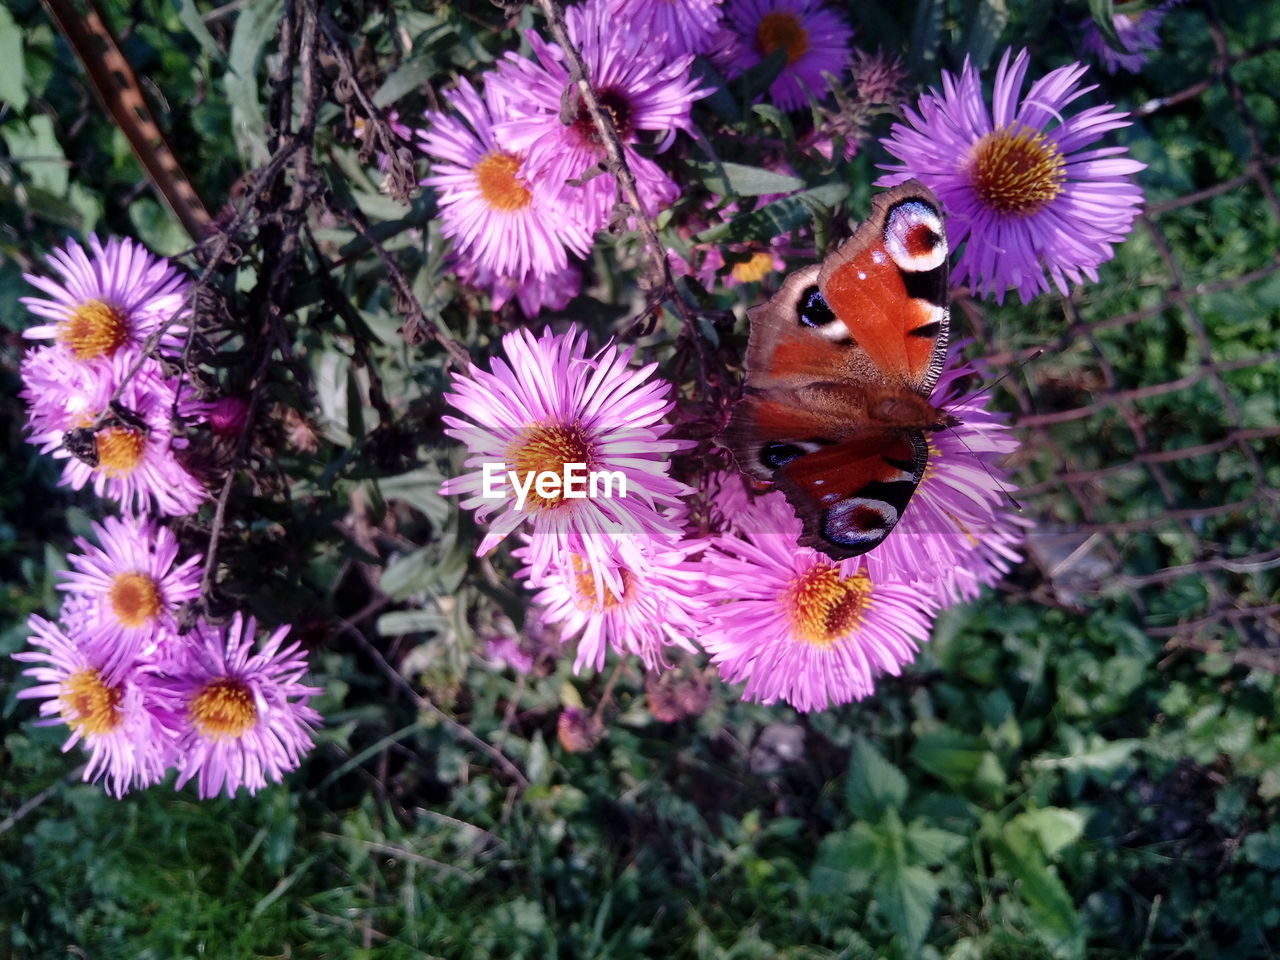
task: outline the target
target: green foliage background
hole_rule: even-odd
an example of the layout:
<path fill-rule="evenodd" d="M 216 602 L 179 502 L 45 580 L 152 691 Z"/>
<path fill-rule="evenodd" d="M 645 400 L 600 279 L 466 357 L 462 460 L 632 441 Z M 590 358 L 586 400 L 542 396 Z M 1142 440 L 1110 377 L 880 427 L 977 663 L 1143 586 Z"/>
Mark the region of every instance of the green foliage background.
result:
<path fill-rule="evenodd" d="M 521 617 L 519 595 L 484 580 L 467 520 L 432 492 L 456 455 L 438 432 L 441 350 L 405 348 L 383 272 L 348 227 L 329 223 L 318 240 L 353 256 L 339 281 L 367 330 L 325 313 L 301 282 L 295 316 L 308 360 L 272 383 L 275 398 L 300 406 L 309 387 L 320 396 L 321 447 L 282 466 L 295 483 L 290 499 L 236 491 L 244 519 L 229 558 L 247 565 L 228 589 L 270 622 L 295 621 L 311 643 L 327 725 L 310 760 L 288 784 L 249 798 L 203 802 L 160 786 L 116 802 L 79 779 L 79 753 L 60 754 L 61 730 L 34 727 L 14 664 L 0 672 L 0 957 L 356 957 L 1043 958 L 1270 957 L 1280 932 L 1280 754 L 1271 645 L 1223 635 L 1217 653 L 1168 650 L 1142 628 L 1129 596 L 1089 596 L 1071 610 L 1029 600 L 1030 572 L 977 604 L 948 613 L 911 671 L 862 704 L 810 716 L 740 703 L 719 685 L 701 715 L 661 724 L 646 710 L 638 668 L 619 673 L 599 745 L 571 754 L 556 742 L 556 719 L 565 701 L 599 702 L 606 677 L 573 678 L 564 659 L 518 679 L 475 656 L 479 601 Z M 126 232 L 169 254 L 188 242 L 149 192 L 124 140 L 88 98 L 76 65 L 33 1 L 0 8 L 0 329 L 3 333 L 0 476 L 0 654 L 23 646 L 27 614 L 57 610 L 53 579 L 72 536 L 86 531 L 93 501 L 56 486 L 58 470 L 22 442 L 16 366 L 22 347 L 24 272 L 68 233 Z M 1105 97 L 1129 108 L 1206 79 L 1207 88 L 1127 130 L 1152 205 L 1235 180 L 1255 161 L 1274 185 L 1280 55 L 1271 48 L 1215 76 L 1216 42 L 1235 52 L 1276 45 L 1280 3 L 1205 9 L 1188 2 L 1170 14 L 1163 48 L 1142 77 L 1105 79 Z M 105 5 L 135 68 L 167 102 L 164 119 L 205 197 L 226 197 L 240 172 L 264 160 L 263 86 L 279 3 L 253 0 L 226 14 L 149 1 Z M 858 39 L 906 50 L 922 83 L 971 54 L 987 65 L 1008 44 L 1031 43 L 1042 68 L 1071 58 L 1069 39 L 1086 5 L 1050 15 L 1047 3 L 921 2 L 904 14 L 895 3 L 857 6 Z M 421 110 L 421 90 L 486 66 L 519 36 L 496 7 L 369 5 L 363 54 L 386 59 L 390 23 L 412 42 L 379 92 L 379 105 Z M 379 194 L 351 144 L 333 137 L 324 172 L 404 259 L 425 312 L 473 346 L 494 335 L 443 275 L 428 198 L 406 206 Z M 1274 266 L 1280 224 L 1249 182 L 1160 220 L 1189 289 Z M 1280 289 L 1274 272 L 1238 298 L 1204 291 L 1201 315 L 1226 358 L 1275 351 Z M 1085 297 L 1095 319 L 1138 308 L 1170 283 L 1166 265 L 1139 231 Z M 1163 331 L 1104 344 L 1121 385 L 1173 380 L 1187 370 L 1186 334 L 1172 316 Z M 992 342 L 1026 349 L 1063 336 L 1061 300 L 988 310 Z M 387 454 L 350 346 L 362 336 L 408 434 L 426 439 L 408 454 Z M 1213 436 L 1221 415 L 1191 390 L 1145 411 L 1173 445 Z M 605 307 L 584 298 L 569 308 L 601 330 L 632 312 L 624 261 L 596 256 Z M 1274 366 L 1243 369 L 1232 385 L 1247 399 L 1237 426 L 1274 427 L 1280 390 Z M 330 534 L 356 496 L 376 526 L 394 515 L 399 540 L 372 539 L 373 556 Z M 1204 608 L 1194 586 L 1158 597 L 1153 622 L 1171 624 Z M 1249 497 L 1250 475 L 1227 464 L 1198 482 L 1210 497 Z M 1136 572 L 1179 563 L 1186 546 L 1164 539 L 1127 557 Z M 860 155 L 846 172 L 854 210 L 864 210 L 876 156 Z M 1245 603 L 1276 602 L 1275 576 L 1261 571 L 1236 584 Z M 1070 379 L 1074 343 L 1064 336 L 1047 369 Z M 1138 482 L 1122 496 L 1159 512 L 1159 493 Z M 380 569 L 379 594 L 351 576 L 362 562 Z M 1277 539 L 1274 515 L 1260 509 L 1252 537 Z M 1031 460 L 1027 479 L 1049 477 L 1055 464 Z M 373 596 L 381 619 L 350 620 Z M 1274 491 L 1280 472 L 1271 450 L 1264 480 Z M 1060 521 L 1079 520 L 1066 500 L 1051 505 Z M 783 123 L 763 111 L 740 121 Z M 514 774 L 476 740 L 509 757 Z M 1076 438 L 1083 458 L 1098 436 Z"/>

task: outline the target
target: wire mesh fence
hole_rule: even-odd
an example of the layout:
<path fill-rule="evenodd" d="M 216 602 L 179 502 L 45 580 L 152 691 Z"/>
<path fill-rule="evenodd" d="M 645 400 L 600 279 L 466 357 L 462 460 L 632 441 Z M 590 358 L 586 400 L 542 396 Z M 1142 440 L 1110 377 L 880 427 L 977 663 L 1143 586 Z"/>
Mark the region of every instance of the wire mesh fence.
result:
<path fill-rule="evenodd" d="M 1000 383 L 1026 437 L 1018 474 L 1024 484 L 1017 496 L 1040 527 L 1028 550 L 1041 579 L 1027 588 L 1044 601 L 1085 609 L 1104 604 L 1129 605 L 1148 633 L 1176 649 L 1228 652 L 1238 663 L 1280 671 L 1280 317 L 1280 206 L 1275 189 L 1280 150 L 1274 94 L 1280 67 L 1280 41 L 1232 34 L 1212 7 L 1183 13 L 1182 32 L 1167 43 L 1165 76 L 1195 81 L 1148 100 L 1134 112 L 1158 146 L 1148 158 L 1148 208 L 1120 256 L 1102 272 L 1101 281 L 1043 311 L 960 302 L 993 367 L 1013 371 Z M 1190 28 L 1203 23 L 1204 34 L 1188 44 Z"/>

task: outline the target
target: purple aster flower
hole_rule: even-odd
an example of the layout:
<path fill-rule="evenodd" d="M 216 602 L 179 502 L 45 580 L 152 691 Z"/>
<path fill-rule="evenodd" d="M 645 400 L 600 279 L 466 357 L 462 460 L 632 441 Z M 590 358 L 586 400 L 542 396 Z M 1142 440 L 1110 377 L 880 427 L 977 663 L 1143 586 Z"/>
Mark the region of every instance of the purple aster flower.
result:
<path fill-rule="evenodd" d="M 473 368 L 468 375 L 455 376 L 447 402 L 471 421 L 446 416 L 446 433 L 468 446 L 467 473 L 444 483 L 443 493 L 463 496 L 462 506 L 477 511 L 477 520 L 490 526 L 477 551 L 483 555 L 528 520 L 533 533 L 530 563 L 535 579 L 541 579 L 552 560 L 578 553 L 591 565 L 612 563 L 619 549 L 635 560 L 635 534 L 674 538 L 680 531 L 659 509 L 676 506 L 686 487 L 668 476 L 667 456 L 684 445 L 667 437 L 671 427 L 661 421 L 673 406 L 667 381 L 652 378 L 656 363 L 637 369 L 629 366 L 635 350 L 611 345 L 588 358 L 585 333 L 576 327 L 559 336 L 547 331 L 537 340 L 525 329 L 503 337 L 504 358 L 494 357 L 491 373 Z"/>
<path fill-rule="evenodd" d="M 691 131 L 690 109 L 693 102 L 707 93 L 690 74 L 691 55 L 664 60 L 648 37 L 631 29 L 618 29 L 618 23 L 603 2 L 565 10 L 567 34 L 586 64 L 597 97 L 613 119 L 628 167 L 635 176 L 642 206 L 650 215 L 679 196 L 679 188 L 659 167 L 634 149 L 643 130 L 659 133 L 658 151 L 669 148 L 679 130 Z M 615 178 L 607 174 L 592 177 L 579 187 L 568 184 L 604 161 L 604 149 L 590 113 L 571 82 L 563 51 L 531 31 L 527 34 L 535 62 L 508 52 L 486 84 L 496 99 L 494 113 L 505 118 L 497 127 L 499 140 L 511 149 L 526 152 L 532 169 L 560 188 L 568 203 L 581 204 L 593 229 L 605 226 L 617 197 Z M 569 125 L 560 120 L 564 101 L 575 111 Z"/>
<path fill-rule="evenodd" d="M 850 44 L 853 32 L 840 14 L 823 6 L 818 0 L 730 0 L 725 15 L 737 42 L 723 56 L 734 76 L 754 66 L 778 50 L 785 50 L 787 62 L 769 89 L 769 100 L 782 110 L 799 110 L 809 102 L 810 94 L 819 101 L 827 94 L 829 83 L 824 74 L 840 78 L 849 67 L 851 57 Z"/>
<path fill-rule="evenodd" d="M 975 372 L 973 367 L 954 362 L 955 350 L 934 388 L 930 402 L 960 420 L 957 426 L 927 435 L 930 456 L 923 478 L 893 531 L 866 557 L 868 569 L 876 576 L 891 577 L 918 585 L 927 584 L 942 605 L 975 598 L 982 586 L 994 584 L 1021 558 L 1018 551 L 1032 522 L 1013 512 L 1011 497 L 1017 488 L 999 462 L 1020 446 L 1003 414 L 984 409 L 991 398 L 988 391 L 964 397 L 954 385 Z"/>
<path fill-rule="evenodd" d="M 110 371 L 78 381 L 57 383 L 44 379 L 56 373 L 59 365 L 41 360 L 23 368 L 28 398 L 46 390 L 60 395 L 60 401 L 29 422 L 31 440 L 66 461 L 61 483 L 78 490 L 91 482 L 96 495 L 118 501 L 126 511 L 142 513 L 152 509 L 169 516 L 192 514 L 207 497 L 202 486 L 175 458 L 174 450 L 185 446 L 186 441 L 173 435 L 173 415 L 202 420 L 207 414 L 207 405 L 197 400 L 185 385 L 176 387 L 165 380 L 154 362 L 142 366 L 120 391 L 117 410 L 109 407 L 118 378 Z M 89 430 L 101 414 L 106 415 L 96 429 Z M 90 390 L 84 395 L 71 393 L 72 388 Z"/>
<path fill-rule="evenodd" d="M 534 576 L 529 567 L 519 573 L 531 589 L 539 590 L 534 601 L 543 608 L 541 620 L 544 624 L 560 623 L 562 642 L 578 641 L 574 673 L 586 666 L 602 671 L 608 650 L 639 656 L 649 671 L 666 667 L 665 649 L 673 646 L 695 653 L 691 638 L 697 635 L 703 577 L 702 566 L 688 561 L 689 554 L 703 549 L 700 544 L 691 542 L 676 546 L 649 539 L 641 546 L 639 562 L 612 561 L 608 575 L 576 553 L 558 557 L 542 576 Z M 528 547 L 515 551 L 515 557 L 523 559 L 528 556 Z"/>
<path fill-rule="evenodd" d="M 1107 132 L 1128 125 L 1127 115 L 1103 103 L 1068 117 L 1066 107 L 1095 87 L 1078 85 L 1086 68 L 1078 63 L 1054 70 L 1033 84 L 1024 99 L 1019 96 L 1029 64 L 1025 50 L 1010 63 L 1010 51 L 1006 51 L 997 69 L 991 110 L 987 108 L 977 71 L 967 60 L 958 79 L 943 71 L 943 89 L 922 96 L 918 111 L 905 109 L 907 124 L 895 124 L 883 146 L 902 161 L 876 183 L 889 187 L 916 176 L 935 191 L 947 211 L 951 244 L 966 243 L 954 269 L 956 279 L 1001 302 L 1007 288 L 1015 287 L 1024 303 L 1053 286 L 1066 295 L 1069 283 L 1097 280 L 1096 266 L 1114 256 L 1113 245 L 1128 233 L 1142 203 L 1142 191 L 1128 177 L 1146 166 L 1128 157 L 1123 146 L 1083 150 Z"/>
<path fill-rule="evenodd" d="M 531 271 L 520 278 L 500 275 L 461 259 L 454 265 L 459 278 L 470 286 L 489 291 L 491 300 L 490 309 L 496 312 L 514 298 L 526 318 L 533 319 L 544 309 L 560 311 L 581 292 L 582 272 L 577 266 L 571 265 L 555 273 L 539 277 Z"/>
<path fill-rule="evenodd" d="M 1160 43 L 1158 31 L 1169 10 L 1175 3 L 1167 2 L 1153 8 L 1134 13 L 1115 12 L 1112 18 L 1113 26 L 1124 51 L 1116 50 L 1104 38 L 1092 19 L 1084 21 L 1083 51 L 1099 62 L 1112 75 L 1121 70 L 1133 73 L 1139 72 L 1145 64 L 1150 53 L 1158 48 Z"/>
<path fill-rule="evenodd" d="M 29 621 L 31 650 L 12 654 L 17 661 L 39 664 L 23 672 L 40 684 L 17 692 L 18 699 L 42 698 L 39 725 L 67 724 L 72 733 L 62 748 L 64 752 L 80 741 L 91 755 L 82 778 L 87 782 L 104 778 L 107 791 L 118 798 L 133 787 L 145 787 L 161 779 L 172 759 L 173 737 L 171 706 L 153 676 L 144 671 L 130 670 L 109 681 L 103 660 L 79 646 L 57 626 L 33 614 Z"/>
<path fill-rule="evenodd" d="M 444 235 L 452 239 L 459 256 L 498 275 L 543 277 L 566 269 L 569 251 L 583 257 L 591 249 L 593 228 L 577 210 L 560 201 L 558 185 L 528 164 L 522 149 L 513 149 L 495 136 L 494 120 L 504 114 L 495 105 L 491 84 L 484 100 L 464 77 L 453 92 L 445 97 L 456 113 L 427 113 L 428 128 L 421 133 L 420 148 L 434 159 L 431 175 L 422 182 L 437 191 Z"/>
<path fill-rule="evenodd" d="M 176 614 L 179 605 L 196 598 L 200 593 L 201 561 L 196 555 L 178 563 L 178 542 L 172 531 L 153 520 L 109 517 L 92 528 L 100 547 L 78 537 L 76 543 L 83 553 L 67 555 L 73 570 L 60 573 L 59 589 L 86 602 L 77 606 L 77 624 L 82 646 L 102 652 L 99 661 L 111 679 L 141 657 L 154 658 L 158 646 L 178 645 Z M 172 651 L 159 651 L 163 660 Z"/>
<path fill-rule="evenodd" d="M 727 683 L 746 681 L 743 698 L 772 704 L 781 698 L 803 713 L 865 697 L 872 693 L 877 675 L 899 675 L 902 666 L 914 658 L 918 641 L 928 637 L 936 604 L 930 594 L 904 582 L 876 577 L 860 557 L 835 563 L 818 551 L 798 545 L 801 525 L 781 493 L 774 492 L 756 500 L 739 522 L 744 535 L 717 537 L 702 559 L 708 586 L 703 628 L 699 640 Z"/>
<path fill-rule="evenodd" d="M 34 314 L 51 322 L 30 328 L 23 333 L 28 339 L 54 339 L 77 360 L 84 362 L 114 355 L 118 350 L 138 351 L 150 336 L 164 329 L 159 345 L 170 350 L 179 349 L 186 327 L 176 321 L 186 316 L 187 281 L 167 260 L 152 256 L 145 248 L 129 239 L 110 238 L 104 248 L 95 235 L 89 238 L 90 254 L 71 239 L 64 249 L 52 251 L 47 260 L 62 280 L 26 274 L 25 279 L 49 297 L 24 297 L 19 300 Z"/>
<path fill-rule="evenodd" d="M 300 683 L 307 668 L 307 658 L 297 642 L 282 647 L 290 627 L 281 627 L 254 653 L 255 619 L 236 614 L 226 628 L 198 623 L 187 661 L 163 680 L 168 694 L 177 705 L 180 721 L 177 743 L 178 789 L 195 777 L 201 799 L 222 793 L 232 797 L 242 785 L 254 794 L 269 781 L 279 783 L 285 773 L 297 768 L 303 755 L 313 747 L 311 731 L 322 719 L 307 701 L 323 691 Z"/>
<path fill-rule="evenodd" d="M 603 0 L 603 4 L 616 23 L 626 23 L 628 32 L 645 38 L 649 42 L 660 45 L 661 59 L 671 60 L 686 54 L 705 54 L 717 49 L 723 41 L 720 21 L 722 0 Z"/>

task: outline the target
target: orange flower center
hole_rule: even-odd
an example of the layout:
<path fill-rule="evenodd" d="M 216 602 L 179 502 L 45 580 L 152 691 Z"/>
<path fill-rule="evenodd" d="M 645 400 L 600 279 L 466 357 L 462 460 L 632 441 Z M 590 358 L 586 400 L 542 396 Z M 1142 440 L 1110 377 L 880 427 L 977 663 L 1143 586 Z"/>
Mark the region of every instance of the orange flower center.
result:
<path fill-rule="evenodd" d="M 57 339 L 68 346 L 79 361 L 87 361 L 100 356 L 110 356 L 126 341 L 128 334 L 128 323 L 125 315 L 115 307 L 101 300 L 93 299 L 77 305 L 73 312 L 58 324 Z"/>
<path fill-rule="evenodd" d="M 491 209 L 505 212 L 523 209 L 532 204 L 531 193 L 524 185 L 518 175 L 521 162 L 517 156 L 503 151 L 496 150 L 483 156 L 472 170 L 482 197 Z"/>
<path fill-rule="evenodd" d="M 782 11 L 774 11 L 767 14 L 761 19 L 756 36 L 757 51 L 765 58 L 778 49 L 785 49 L 788 65 L 793 64 L 806 54 L 809 48 L 809 35 L 798 16 L 790 12 Z"/>
<path fill-rule="evenodd" d="M 92 668 L 85 668 L 74 673 L 63 682 L 59 698 L 61 715 L 68 726 L 87 735 L 97 735 L 109 733 L 115 729 L 121 721 L 120 704 L 123 698 L 122 689 L 105 684 L 98 671 Z"/>
<path fill-rule="evenodd" d="M 768 250 L 754 252 L 748 260 L 735 263 L 731 270 L 732 276 L 740 283 L 759 282 L 773 270 L 773 256 Z"/>
<path fill-rule="evenodd" d="M 142 460 L 146 443 L 146 433 L 140 429 L 122 426 L 110 426 L 99 431 L 95 436 L 100 468 L 110 477 L 121 477 L 130 474 Z"/>
<path fill-rule="evenodd" d="M 213 740 L 238 739 L 257 723 L 258 714 L 252 693 L 244 683 L 231 677 L 223 677 L 211 681 L 194 697 L 189 708 L 189 716 L 194 726 L 203 737 Z"/>
<path fill-rule="evenodd" d="M 589 612 L 606 613 L 628 602 L 634 595 L 634 576 L 629 569 L 623 568 L 619 571 L 622 585 L 622 595 L 617 595 L 603 580 L 600 585 L 600 593 L 597 593 L 596 581 L 584 560 L 579 555 L 573 555 L 572 560 L 574 571 L 574 587 L 578 609 Z"/>
<path fill-rule="evenodd" d="M 113 579 L 109 594 L 109 601 L 117 620 L 125 627 L 134 628 L 142 626 L 153 620 L 160 614 L 163 604 L 158 585 L 149 575 L 139 572 L 117 574 Z"/>
<path fill-rule="evenodd" d="M 542 473 L 553 473 L 563 478 L 565 464 L 585 464 L 587 472 L 591 470 L 595 459 L 592 445 L 585 430 L 576 423 L 571 425 L 551 424 L 527 428 L 523 437 L 515 442 L 508 451 L 506 459 L 516 473 L 519 483 L 523 486 L 529 473 L 534 473 L 534 482 L 529 487 L 525 508 L 550 509 L 566 503 L 563 485 L 548 497 L 544 497 L 536 491 L 536 480 Z"/>
<path fill-rule="evenodd" d="M 873 588 L 869 577 L 863 570 L 850 577 L 841 578 L 837 568 L 827 563 L 817 563 L 790 583 L 783 597 L 783 604 L 790 618 L 794 635 L 798 640 L 823 648 L 829 648 L 858 628 L 872 600 Z"/>
<path fill-rule="evenodd" d="M 974 145 L 969 160 L 969 177 L 972 187 L 983 204 L 1000 214 L 1016 217 L 1035 213 L 1063 192 L 1065 176 L 1065 161 L 1059 146 L 1042 132 L 1031 128 L 1008 127 L 986 135 Z"/>

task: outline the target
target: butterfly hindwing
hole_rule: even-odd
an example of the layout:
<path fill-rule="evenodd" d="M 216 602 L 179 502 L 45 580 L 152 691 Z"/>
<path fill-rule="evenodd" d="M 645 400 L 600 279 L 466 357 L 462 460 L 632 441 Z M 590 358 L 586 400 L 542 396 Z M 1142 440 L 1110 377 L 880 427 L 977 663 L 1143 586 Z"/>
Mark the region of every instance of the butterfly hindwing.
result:
<path fill-rule="evenodd" d="M 780 465 L 775 476 L 777 486 L 787 497 L 805 526 L 801 544 L 812 546 L 839 560 L 862 554 L 879 544 L 898 522 L 923 475 L 928 457 L 928 446 L 923 431 L 867 430 L 852 438 L 804 452 Z"/>

